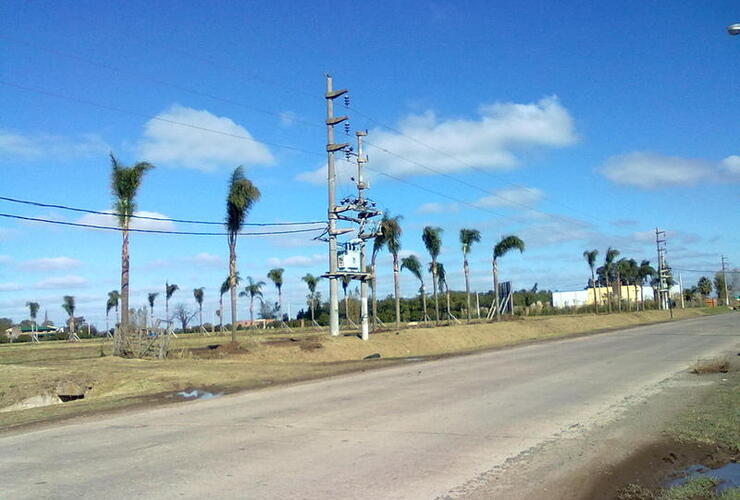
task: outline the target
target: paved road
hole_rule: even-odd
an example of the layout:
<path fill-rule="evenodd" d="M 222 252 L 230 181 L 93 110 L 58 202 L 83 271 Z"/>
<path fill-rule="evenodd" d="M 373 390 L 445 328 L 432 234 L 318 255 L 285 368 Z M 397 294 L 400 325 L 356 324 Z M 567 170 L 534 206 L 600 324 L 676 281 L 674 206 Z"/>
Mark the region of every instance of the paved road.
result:
<path fill-rule="evenodd" d="M 436 361 L 424 362 L 303 384 L 136 412 L 35 431 L 0 437 L 0 497 L 11 499 L 96 499 L 309 498 L 376 498 L 428 499 L 458 491 L 460 486 L 534 445 L 608 417 L 628 399 L 649 393 L 660 381 L 685 368 L 698 358 L 738 348 L 740 315 L 730 314 L 559 341 Z"/>

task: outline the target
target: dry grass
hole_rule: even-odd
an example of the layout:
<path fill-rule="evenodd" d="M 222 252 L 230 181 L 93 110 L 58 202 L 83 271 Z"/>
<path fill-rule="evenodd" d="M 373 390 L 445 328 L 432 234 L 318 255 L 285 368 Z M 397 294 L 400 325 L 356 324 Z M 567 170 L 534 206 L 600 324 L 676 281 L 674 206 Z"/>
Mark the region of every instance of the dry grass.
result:
<path fill-rule="evenodd" d="M 690 368 L 690 372 L 694 374 L 728 373 L 733 367 L 732 359 L 728 356 L 699 360 Z"/>
<path fill-rule="evenodd" d="M 52 391 L 59 382 L 68 380 L 92 388 L 83 400 L 47 407 L 0 413 L 0 429 L 24 424 L 143 403 L 172 401 L 174 392 L 194 388 L 231 392 L 327 376 L 397 363 L 399 358 L 469 352 L 542 339 L 549 339 L 606 329 L 620 328 L 668 320 L 664 311 L 643 312 L 606 315 L 582 315 L 527 318 L 522 320 L 428 328 L 412 328 L 374 334 L 367 343 L 352 335 L 332 338 L 314 331 L 283 333 L 256 331 L 241 334 L 238 346 L 229 346 L 230 336 L 200 337 L 182 336 L 174 341 L 171 358 L 165 361 L 114 358 L 110 354 L 110 340 L 87 340 L 77 343 L 53 342 L 38 344 L 0 345 L 0 409 L 32 396 Z M 675 318 L 697 317 L 709 313 L 700 309 L 675 311 Z M 362 362 L 364 356 L 380 352 L 382 359 Z"/>

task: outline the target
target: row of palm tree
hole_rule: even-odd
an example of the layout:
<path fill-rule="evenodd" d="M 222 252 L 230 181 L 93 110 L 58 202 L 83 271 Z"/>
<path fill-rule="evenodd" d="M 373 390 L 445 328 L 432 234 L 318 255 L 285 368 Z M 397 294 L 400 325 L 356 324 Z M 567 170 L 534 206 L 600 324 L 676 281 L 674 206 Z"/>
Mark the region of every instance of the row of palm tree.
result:
<path fill-rule="evenodd" d="M 601 285 L 607 288 L 607 307 L 609 312 L 613 311 L 612 298 L 612 288 L 616 285 L 617 304 L 618 310 L 622 311 L 622 285 L 630 285 L 639 286 L 641 309 L 645 309 L 643 286 L 649 283 L 653 286 L 657 284 L 658 277 L 657 272 L 650 264 L 650 260 L 643 260 L 638 264 L 635 259 L 624 258 L 616 260 L 620 254 L 619 250 L 609 247 L 606 252 L 603 265 L 596 268 L 597 258 L 599 253 L 598 249 L 587 250 L 583 252 L 583 256 L 587 263 L 591 272 L 591 278 L 590 283 L 593 288 L 595 310 L 598 314 L 598 307 L 597 286 Z M 627 305 L 631 308 L 630 298 L 627 296 Z"/>

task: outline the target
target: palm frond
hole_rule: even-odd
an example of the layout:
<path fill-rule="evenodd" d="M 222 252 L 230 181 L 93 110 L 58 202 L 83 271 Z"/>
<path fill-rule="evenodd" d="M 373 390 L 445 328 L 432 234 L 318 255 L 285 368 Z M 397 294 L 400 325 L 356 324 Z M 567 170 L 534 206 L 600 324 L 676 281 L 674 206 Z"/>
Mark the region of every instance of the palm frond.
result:
<path fill-rule="evenodd" d="M 418 258 L 414 255 L 410 255 L 410 256 L 402 258 L 401 263 L 401 270 L 406 269 L 409 271 L 418 279 L 423 283 L 422 269 L 421 264 Z"/>
<path fill-rule="evenodd" d="M 464 228 L 460 230 L 460 235 L 459 233 L 460 242 L 462 246 L 462 250 L 464 254 L 468 253 L 474 243 L 480 242 L 481 238 L 481 234 L 479 230 L 473 229 L 468 229 Z"/>
<path fill-rule="evenodd" d="M 272 281 L 277 288 L 280 288 L 283 284 L 283 278 L 284 268 L 275 268 L 270 270 L 267 274 L 268 279 Z"/>
<path fill-rule="evenodd" d="M 520 251 L 521 254 L 525 249 L 525 245 L 523 241 L 518 237 L 514 235 L 509 235 L 501 238 L 501 240 L 495 245 L 494 250 L 494 258 L 499 258 L 501 257 L 510 251 L 515 249 Z"/>
<path fill-rule="evenodd" d="M 315 292 L 316 288 L 319 278 L 316 277 L 309 273 L 306 274 L 306 275 L 301 278 L 307 285 L 308 288 L 311 293 Z"/>
<path fill-rule="evenodd" d="M 589 250 L 583 252 L 583 256 L 586 260 L 590 268 L 593 269 L 595 265 L 598 254 L 599 253 L 597 249 L 595 249 L 588 251 Z"/>
<path fill-rule="evenodd" d="M 426 248 L 433 260 L 437 258 L 441 250 L 441 233 L 443 232 L 442 228 L 429 226 L 427 226 L 423 229 L 422 240 Z"/>
<path fill-rule="evenodd" d="M 202 305 L 204 298 L 204 291 L 205 287 L 199 287 L 201 288 L 197 288 L 193 289 L 193 293 L 195 300 L 198 305 Z"/>
<path fill-rule="evenodd" d="M 118 217 L 120 227 L 127 227 L 130 218 L 136 210 L 135 198 L 141 183 L 144 173 L 153 168 L 152 164 L 145 162 L 140 162 L 130 167 L 123 166 L 112 154 L 110 154 L 112 170 L 111 181 L 111 188 L 114 198 L 114 209 Z"/>
<path fill-rule="evenodd" d="M 158 292 L 153 292 L 148 294 L 148 302 L 151 308 L 155 307 L 154 306 L 155 301 L 159 294 Z"/>
<path fill-rule="evenodd" d="M 169 300 L 172 296 L 179 288 L 177 284 L 172 284 L 166 283 L 166 299 Z"/>
<path fill-rule="evenodd" d="M 238 232 L 242 229 L 248 213 L 252 207 L 260 198 L 261 194 L 258 188 L 249 180 L 244 176 L 243 167 L 239 166 L 233 171 L 229 184 L 226 206 L 226 212 L 225 227 L 229 235 L 230 240 L 235 239 Z"/>
<path fill-rule="evenodd" d="M 67 295 L 63 297 L 63 301 L 62 308 L 66 311 L 69 316 L 73 316 L 74 312 L 76 308 L 75 301 L 75 297 Z"/>

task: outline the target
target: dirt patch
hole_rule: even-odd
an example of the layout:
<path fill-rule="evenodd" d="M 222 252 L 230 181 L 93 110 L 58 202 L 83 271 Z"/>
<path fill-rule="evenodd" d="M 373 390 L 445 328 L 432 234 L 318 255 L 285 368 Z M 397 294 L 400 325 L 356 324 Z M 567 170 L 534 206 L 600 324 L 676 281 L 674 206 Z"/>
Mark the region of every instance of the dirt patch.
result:
<path fill-rule="evenodd" d="M 733 364 L 729 356 L 728 356 L 704 360 L 700 360 L 691 367 L 691 373 L 696 374 L 724 373 L 728 373 L 731 369 L 736 368 Z"/>
<path fill-rule="evenodd" d="M 242 346 L 237 342 L 229 342 L 222 344 L 210 344 L 204 347 L 192 348 L 187 349 L 187 353 L 191 358 L 198 359 L 222 359 L 229 356 L 248 354 L 250 351 L 246 348 Z"/>
<path fill-rule="evenodd" d="M 658 490 L 672 480 L 682 476 L 681 472 L 694 464 L 700 464 L 710 468 L 718 468 L 728 463 L 738 461 L 740 457 L 737 452 L 727 447 L 693 443 L 683 443 L 669 438 L 665 438 L 645 446 L 615 465 L 604 471 L 595 479 L 587 492 L 582 495 L 581 499 L 605 499 L 638 500 L 645 490 Z"/>

